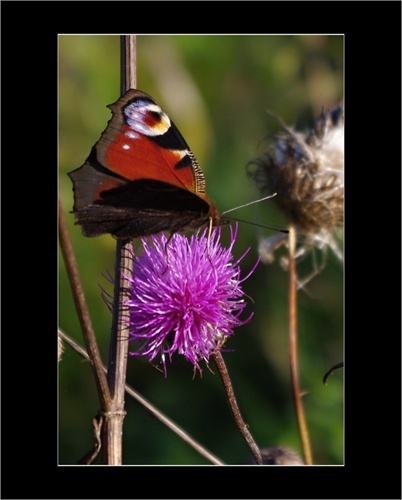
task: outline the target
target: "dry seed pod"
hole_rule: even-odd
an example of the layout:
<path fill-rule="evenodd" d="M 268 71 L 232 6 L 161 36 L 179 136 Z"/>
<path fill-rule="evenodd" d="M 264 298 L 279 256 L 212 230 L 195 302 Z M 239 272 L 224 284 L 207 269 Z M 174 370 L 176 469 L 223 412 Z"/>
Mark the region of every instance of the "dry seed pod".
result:
<path fill-rule="evenodd" d="M 344 211 L 344 125 L 343 110 L 341 106 L 332 110 L 323 112 L 315 122 L 311 130 L 303 133 L 297 132 L 280 122 L 284 132 L 276 137 L 273 147 L 259 158 L 248 165 L 248 173 L 263 195 L 276 191 L 275 201 L 297 230 L 298 234 L 304 237 L 304 243 L 298 250 L 298 255 L 315 246 L 321 249 L 329 246 L 341 261 L 342 253 L 336 240 L 339 230 L 343 227 Z M 269 249 L 278 247 L 263 239 L 260 243 L 261 255 Z M 268 262 L 273 260 L 272 255 L 263 255 L 263 260 Z"/>

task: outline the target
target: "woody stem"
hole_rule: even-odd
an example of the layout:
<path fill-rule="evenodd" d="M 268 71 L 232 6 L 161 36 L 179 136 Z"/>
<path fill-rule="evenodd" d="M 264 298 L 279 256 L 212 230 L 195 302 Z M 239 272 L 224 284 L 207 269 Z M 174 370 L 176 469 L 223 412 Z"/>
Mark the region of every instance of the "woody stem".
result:
<path fill-rule="evenodd" d="M 128 351 L 129 329 L 129 310 L 122 305 L 129 296 L 129 284 L 127 278 L 132 272 L 133 262 L 131 255 L 132 247 L 130 240 L 116 242 L 116 257 L 113 316 L 108 371 L 108 379 L 112 400 L 112 411 L 105 416 L 102 432 L 103 454 L 103 463 L 111 465 L 122 465 L 122 446 L 125 394 L 125 385 Z M 128 89 L 136 87 L 136 35 L 121 35 L 121 93 L 124 94 Z"/>
<path fill-rule="evenodd" d="M 223 383 L 230 409 L 234 418 L 235 422 L 252 453 L 258 466 L 262 464 L 262 458 L 260 450 L 250 432 L 247 425 L 242 418 L 239 407 L 237 403 L 233 388 L 226 365 L 223 359 L 222 354 L 218 351 L 214 351 L 212 355 L 219 372 L 219 374 Z"/>

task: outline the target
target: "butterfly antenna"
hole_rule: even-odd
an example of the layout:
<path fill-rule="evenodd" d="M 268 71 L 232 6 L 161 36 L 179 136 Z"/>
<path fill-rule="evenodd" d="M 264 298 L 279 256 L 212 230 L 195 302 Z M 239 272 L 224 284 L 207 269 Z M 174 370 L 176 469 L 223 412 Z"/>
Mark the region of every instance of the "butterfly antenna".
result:
<path fill-rule="evenodd" d="M 282 229 L 274 227 L 262 225 L 248 221 L 242 220 L 237 218 L 227 217 L 226 217 L 227 219 L 245 223 L 249 224 L 266 229 L 269 229 L 281 232 L 287 234 L 290 232 L 286 229 Z M 274 193 L 271 195 L 269 195 L 260 199 L 258 199 L 240 206 L 222 212 L 222 215 L 226 215 L 228 213 L 238 209 L 243 208 L 250 205 L 275 197 L 278 193 Z"/>
<path fill-rule="evenodd" d="M 244 223 L 248 224 L 265 229 L 268 229 L 277 231 L 285 234 L 289 234 L 289 230 L 281 228 L 259 224 L 257 223 L 248 221 L 233 217 L 226 217 L 226 219 Z"/>
<path fill-rule="evenodd" d="M 266 200 L 274 197 L 278 194 L 276 193 L 274 193 L 274 194 L 266 196 L 266 197 L 244 204 L 225 211 L 221 214 L 225 215 L 228 213 L 238 209 L 243 208 L 250 205 Z"/>

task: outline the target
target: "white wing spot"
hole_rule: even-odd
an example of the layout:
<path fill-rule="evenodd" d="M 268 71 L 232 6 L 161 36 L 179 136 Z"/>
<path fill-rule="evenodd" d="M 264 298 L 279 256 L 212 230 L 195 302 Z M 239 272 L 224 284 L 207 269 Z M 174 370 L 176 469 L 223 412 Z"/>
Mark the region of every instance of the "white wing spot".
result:
<path fill-rule="evenodd" d="M 136 133 L 133 131 L 127 131 L 126 130 L 125 135 L 128 137 L 132 139 L 138 139 L 140 136 Z"/>

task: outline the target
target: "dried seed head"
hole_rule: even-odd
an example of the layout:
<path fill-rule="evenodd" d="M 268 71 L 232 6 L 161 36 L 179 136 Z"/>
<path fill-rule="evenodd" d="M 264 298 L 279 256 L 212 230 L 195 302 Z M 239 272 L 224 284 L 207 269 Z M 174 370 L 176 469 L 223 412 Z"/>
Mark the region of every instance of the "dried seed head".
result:
<path fill-rule="evenodd" d="M 273 153 L 267 152 L 252 164 L 257 168 L 249 173 L 263 194 L 271 192 L 278 192 L 275 200 L 290 219 L 302 233 L 316 232 L 322 228 L 329 229 L 343 224 L 344 180 L 344 149 L 343 116 L 341 107 L 331 111 L 323 112 L 316 121 L 313 128 L 307 134 L 296 132 L 282 125 L 286 133 L 277 137 Z"/>
<path fill-rule="evenodd" d="M 262 194 L 276 192 L 275 201 L 296 228 L 299 235 L 305 235 L 305 247 L 317 246 L 321 248 L 329 245 L 340 259 L 341 253 L 332 235 L 333 230 L 343 226 L 344 190 L 344 131 L 343 108 L 338 107 L 332 110 L 323 112 L 315 122 L 311 130 L 305 133 L 297 132 L 280 122 L 285 132 L 275 137 L 273 148 L 248 165 L 248 174 L 256 183 Z"/>

